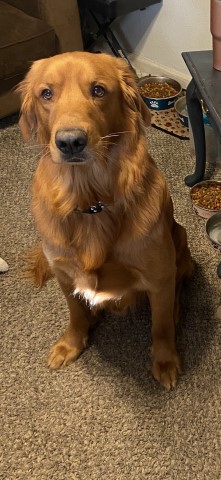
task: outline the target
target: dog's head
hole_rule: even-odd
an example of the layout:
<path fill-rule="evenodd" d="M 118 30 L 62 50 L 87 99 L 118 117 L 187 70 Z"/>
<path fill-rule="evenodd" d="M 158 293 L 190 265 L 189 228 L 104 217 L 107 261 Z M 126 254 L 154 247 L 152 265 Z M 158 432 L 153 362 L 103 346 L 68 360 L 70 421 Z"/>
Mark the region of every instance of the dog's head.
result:
<path fill-rule="evenodd" d="M 138 134 L 142 129 L 144 124 L 149 126 L 150 120 L 150 114 L 139 93 L 134 74 L 124 61 L 105 54 L 94 54 L 78 52 L 61 54 L 50 58 L 37 61 L 33 64 L 29 72 L 18 88 L 22 99 L 20 126 L 24 139 L 36 138 L 39 144 L 49 146 L 53 161 L 59 163 L 65 162 L 74 163 L 80 163 L 94 158 L 94 154 L 104 157 L 109 149 L 114 148 L 125 136 L 130 137 Z"/>

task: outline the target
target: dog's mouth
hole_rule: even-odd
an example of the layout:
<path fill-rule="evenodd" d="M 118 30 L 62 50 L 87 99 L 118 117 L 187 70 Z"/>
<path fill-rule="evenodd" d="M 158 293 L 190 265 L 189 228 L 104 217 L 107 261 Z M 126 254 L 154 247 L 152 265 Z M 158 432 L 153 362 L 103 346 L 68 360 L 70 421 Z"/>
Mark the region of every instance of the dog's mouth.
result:
<path fill-rule="evenodd" d="M 76 165 L 76 164 L 80 164 L 84 163 L 88 161 L 88 160 L 89 159 L 84 156 L 80 156 L 82 157 L 75 156 L 67 158 L 66 156 L 63 156 L 62 160 L 61 158 L 61 163 L 66 163 Z"/>
<path fill-rule="evenodd" d="M 60 151 L 53 145 L 50 146 L 51 157 L 54 162 L 57 163 L 61 164 L 66 163 L 70 165 L 78 165 L 83 164 L 87 162 L 91 159 L 92 155 L 89 151 L 89 149 L 88 148 L 83 151 L 84 152 L 78 153 L 64 153 Z"/>

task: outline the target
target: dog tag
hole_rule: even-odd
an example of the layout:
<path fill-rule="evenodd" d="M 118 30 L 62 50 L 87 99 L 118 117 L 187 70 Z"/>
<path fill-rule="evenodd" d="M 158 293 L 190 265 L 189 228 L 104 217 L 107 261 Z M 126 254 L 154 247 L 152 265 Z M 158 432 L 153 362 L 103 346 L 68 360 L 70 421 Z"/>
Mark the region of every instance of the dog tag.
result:
<path fill-rule="evenodd" d="M 97 204 L 90 206 L 86 211 L 85 209 L 85 213 L 91 214 L 100 213 L 103 209 L 106 206 L 100 202 L 97 203 Z"/>

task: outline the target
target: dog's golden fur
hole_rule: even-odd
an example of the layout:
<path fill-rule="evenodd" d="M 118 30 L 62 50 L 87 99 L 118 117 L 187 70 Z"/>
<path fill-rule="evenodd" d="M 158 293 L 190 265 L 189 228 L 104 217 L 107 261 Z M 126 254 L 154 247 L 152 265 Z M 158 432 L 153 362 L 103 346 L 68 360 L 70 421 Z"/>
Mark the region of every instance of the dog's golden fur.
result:
<path fill-rule="evenodd" d="M 65 333 L 52 348 L 49 357 L 49 367 L 57 368 L 74 360 L 79 356 L 86 344 L 90 325 L 95 321 L 98 310 L 105 307 L 122 310 L 132 303 L 139 292 L 146 292 L 149 298 L 152 312 L 152 369 L 154 377 L 168 389 L 175 385 L 179 368 L 179 360 L 175 345 L 175 322 L 178 316 L 180 287 L 183 279 L 191 274 L 191 262 L 184 228 L 175 222 L 171 200 L 165 179 L 148 152 L 144 126 L 150 124 L 150 114 L 139 94 L 133 74 L 123 61 L 106 55 L 75 52 L 60 55 L 35 62 L 19 88 L 22 99 L 20 125 L 24 139 L 34 138 L 42 148 L 42 155 L 33 179 L 32 207 L 37 227 L 42 237 L 42 245 L 32 252 L 29 271 L 37 285 L 41 286 L 52 274 L 56 276 L 70 309 L 70 323 Z M 76 128 L 87 136 L 87 146 L 70 158 L 57 147 L 56 140 L 57 132 L 71 132 Z M 99 213 L 91 215 L 82 211 L 95 203 L 102 202 L 106 207 Z"/>

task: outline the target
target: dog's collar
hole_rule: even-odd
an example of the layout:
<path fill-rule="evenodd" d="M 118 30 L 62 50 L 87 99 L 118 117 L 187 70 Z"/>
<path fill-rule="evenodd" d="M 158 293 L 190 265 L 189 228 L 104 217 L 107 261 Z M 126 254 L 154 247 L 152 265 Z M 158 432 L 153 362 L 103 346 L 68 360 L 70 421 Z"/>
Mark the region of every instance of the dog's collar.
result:
<path fill-rule="evenodd" d="M 77 212 L 89 214 L 94 214 L 102 212 L 103 210 L 104 209 L 108 207 L 108 205 L 104 204 L 103 203 L 99 201 L 88 207 L 84 209 L 76 208 L 75 212 L 76 211 Z"/>

